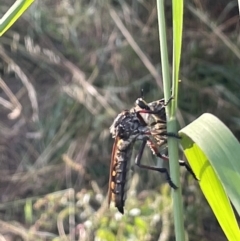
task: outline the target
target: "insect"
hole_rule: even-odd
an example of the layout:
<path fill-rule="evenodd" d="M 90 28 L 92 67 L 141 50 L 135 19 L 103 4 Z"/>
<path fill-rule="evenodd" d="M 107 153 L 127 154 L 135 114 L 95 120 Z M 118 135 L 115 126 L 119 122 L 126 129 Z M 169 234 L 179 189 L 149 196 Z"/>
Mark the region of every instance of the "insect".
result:
<path fill-rule="evenodd" d="M 173 189 L 178 189 L 171 179 L 168 170 L 165 168 L 145 165 L 141 164 L 141 161 L 144 149 L 147 143 L 154 155 L 165 160 L 169 160 L 168 156 L 162 155 L 159 151 L 159 147 L 164 146 L 167 142 L 167 137 L 180 138 L 176 133 L 168 133 L 166 129 L 166 117 L 165 106 L 171 101 L 172 97 L 165 103 L 163 99 L 147 104 L 141 97 L 136 102 L 136 106 L 130 110 L 124 111 L 117 116 L 110 128 L 110 132 L 115 139 L 112 151 L 111 159 L 109 183 L 108 202 L 114 201 L 116 206 L 121 213 L 124 213 L 124 206 L 126 198 L 126 193 L 128 189 L 128 184 L 130 169 L 130 161 L 132 154 L 133 147 L 136 141 L 142 141 L 142 143 L 134 163 L 139 167 L 145 169 L 157 171 L 164 174 L 169 184 Z M 183 161 L 179 161 L 180 165 L 185 166 L 188 171 L 197 179 L 191 168 Z"/>
<path fill-rule="evenodd" d="M 137 110 L 137 112 L 134 108 L 129 111 L 128 110 L 124 111 L 117 116 L 114 121 L 110 128 L 110 132 L 115 140 L 113 146 L 111 158 L 110 173 L 109 182 L 108 203 L 114 201 L 115 205 L 122 214 L 124 212 L 123 208 L 125 203 L 126 197 L 126 193 L 128 189 L 128 183 L 131 165 L 130 161 L 132 154 L 133 147 L 136 141 L 139 140 L 146 144 L 146 142 L 151 143 L 150 147 L 155 148 L 153 143 L 151 140 L 151 129 L 143 118 L 140 114 L 142 110 Z M 144 165 L 143 166 L 140 162 L 145 145 L 141 149 L 134 163 L 141 168 L 153 170 L 165 173 L 167 181 L 172 188 L 177 189 L 176 185 L 172 181 L 168 172 L 166 168 L 153 167 Z"/>
<path fill-rule="evenodd" d="M 145 119 L 147 125 L 151 126 L 151 135 L 154 139 L 156 141 L 156 145 L 153 141 L 145 139 L 142 143 L 137 160 L 140 159 L 146 144 L 149 146 L 153 153 L 155 155 L 160 158 L 164 160 L 169 160 L 169 156 L 163 155 L 159 152 L 159 147 L 164 146 L 167 142 L 167 137 L 174 137 L 180 139 L 180 137 L 176 134 L 167 132 L 166 125 L 166 117 L 165 106 L 169 104 L 169 102 L 174 98 L 172 97 L 165 103 L 164 99 L 157 100 L 150 103 L 149 104 L 141 98 L 136 99 L 136 106 L 134 110 L 134 111 L 138 111 L 138 113 L 144 113 L 148 115 Z M 179 160 L 179 164 L 180 166 L 184 166 L 187 170 L 194 178 L 194 179 L 198 180 L 195 174 L 191 168 L 185 161 L 181 160 Z"/>
<path fill-rule="evenodd" d="M 115 205 L 122 214 L 124 213 L 124 206 L 126 198 L 126 193 L 128 189 L 128 183 L 130 172 L 130 161 L 132 154 L 133 147 L 136 140 L 144 140 L 145 136 L 150 134 L 149 129 L 144 121 L 143 123 L 140 117 L 137 112 L 123 111 L 116 118 L 110 128 L 110 132 L 115 139 L 113 146 L 111 158 L 110 173 L 109 182 L 108 203 L 110 204 L 111 200 L 115 202 Z"/>

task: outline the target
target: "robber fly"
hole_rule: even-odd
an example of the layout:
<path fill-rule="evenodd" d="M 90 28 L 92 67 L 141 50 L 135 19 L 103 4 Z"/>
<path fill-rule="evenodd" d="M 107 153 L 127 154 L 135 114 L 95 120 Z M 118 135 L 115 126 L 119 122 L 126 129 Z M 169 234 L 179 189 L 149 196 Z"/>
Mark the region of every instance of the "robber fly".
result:
<path fill-rule="evenodd" d="M 138 111 L 138 113 L 147 114 L 146 118 L 145 116 L 145 121 L 147 125 L 151 127 L 150 129 L 151 135 L 154 139 L 156 143 L 154 143 L 151 139 L 147 139 L 147 137 L 144 139 L 140 148 L 139 155 L 138 155 L 136 160 L 140 163 L 141 156 L 146 145 L 147 144 L 150 148 L 152 150 L 153 154 L 160 158 L 164 160 L 169 160 L 169 156 L 163 155 L 159 152 L 159 148 L 167 144 L 167 137 L 174 137 L 180 139 L 180 137 L 176 134 L 167 132 L 166 123 L 166 113 L 165 108 L 170 102 L 173 98 L 172 96 L 165 104 L 165 99 L 162 99 L 148 103 L 144 100 L 142 98 L 138 98 L 136 101 L 136 105 L 135 109 L 132 110 L 134 111 Z M 180 166 L 184 166 L 191 175 L 197 180 L 198 180 L 190 166 L 184 161 L 183 160 L 179 160 L 179 164 Z"/>
<path fill-rule="evenodd" d="M 165 160 L 169 160 L 168 156 L 162 155 L 159 151 L 159 147 L 160 147 L 167 143 L 167 137 L 181 138 L 176 134 L 167 132 L 166 127 L 166 117 L 165 106 L 170 102 L 172 98 L 166 103 L 162 100 L 155 101 L 148 104 L 140 97 L 136 102 L 136 106 L 130 110 L 120 113 L 114 121 L 110 128 L 110 132 L 115 139 L 112 151 L 110 170 L 108 202 L 114 201 L 116 206 L 121 213 L 123 213 L 124 204 L 126 199 L 126 194 L 128 187 L 128 183 L 130 168 L 130 161 L 134 144 L 139 140 L 142 142 L 139 152 L 135 160 L 135 164 L 139 167 L 145 169 L 152 170 L 164 173 L 169 184 L 174 189 L 178 189 L 171 179 L 168 170 L 165 168 L 145 165 L 141 164 L 141 160 L 146 143 L 155 155 Z M 185 166 L 190 173 L 196 178 L 196 177 L 191 168 L 183 161 L 179 161 L 180 165 Z"/>
<path fill-rule="evenodd" d="M 109 182 L 108 203 L 110 204 L 111 201 L 115 201 L 115 205 L 122 214 L 124 213 L 124 205 L 126 198 L 126 194 L 128 187 L 128 183 L 130 171 L 130 161 L 134 144 L 136 140 L 144 140 L 145 136 L 150 134 L 149 127 L 147 127 L 146 123 L 142 121 L 142 119 L 138 112 L 133 111 L 131 112 L 126 110 L 119 114 L 114 121 L 110 128 L 110 132 L 115 139 L 112 151 L 111 159 L 110 172 Z"/>
<path fill-rule="evenodd" d="M 151 140 L 151 134 L 152 128 L 149 127 L 147 123 L 141 115 L 142 109 L 136 110 L 133 107 L 130 111 L 126 110 L 119 114 L 115 119 L 113 123 L 110 128 L 110 132 L 115 139 L 112 151 L 111 159 L 110 172 L 109 182 L 108 203 L 110 204 L 111 201 L 115 202 L 115 205 L 122 214 L 124 211 L 123 209 L 126 198 L 126 193 L 128 189 L 128 182 L 129 178 L 132 152 L 135 142 L 140 140 L 144 144 L 140 150 L 134 163 L 141 168 L 158 171 L 165 174 L 168 182 L 171 187 L 175 189 L 177 188 L 175 184 L 172 181 L 168 172 L 166 168 L 153 167 L 141 164 L 140 162 L 144 148 L 147 142 L 151 149 L 156 147 L 153 146 L 154 143 Z"/>

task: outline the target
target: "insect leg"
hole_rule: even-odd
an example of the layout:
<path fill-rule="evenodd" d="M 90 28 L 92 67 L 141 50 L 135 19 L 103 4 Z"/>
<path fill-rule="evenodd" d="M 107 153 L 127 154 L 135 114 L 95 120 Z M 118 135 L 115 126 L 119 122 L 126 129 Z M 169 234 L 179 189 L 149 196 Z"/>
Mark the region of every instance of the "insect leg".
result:
<path fill-rule="evenodd" d="M 174 97 L 172 96 L 167 100 L 168 101 L 164 103 L 164 106 L 166 106 L 170 103 L 173 98 L 174 100 Z"/>
<path fill-rule="evenodd" d="M 171 137 L 178 138 L 176 139 L 181 139 L 181 138 L 178 134 L 170 132 L 168 132 L 167 131 L 166 136 Z"/>
<path fill-rule="evenodd" d="M 136 158 L 135 161 L 135 163 L 138 167 L 149 170 L 157 171 L 161 173 L 164 173 L 166 175 L 166 179 L 169 184 L 173 189 L 177 189 L 177 186 L 172 182 L 174 181 L 172 181 L 167 169 L 165 168 L 163 168 L 151 166 L 141 164 L 141 160 L 144 149 L 148 140 L 149 139 L 144 139 L 146 140 L 143 140 L 140 148 L 139 153 Z"/>
<path fill-rule="evenodd" d="M 157 147 L 156 147 L 155 143 L 154 143 L 150 140 L 148 140 L 148 145 L 152 151 L 154 155 L 155 155 L 160 158 L 164 160 L 169 161 L 169 157 L 165 155 L 163 155 L 159 152 Z M 194 177 L 194 179 L 198 180 L 198 179 L 190 166 L 183 160 L 179 160 L 179 164 L 180 166 L 184 166 L 189 173 Z"/>
<path fill-rule="evenodd" d="M 183 160 L 179 160 L 179 164 L 180 166 L 184 166 L 189 173 L 193 176 L 195 180 L 199 181 L 199 180 L 196 176 L 191 167 Z"/>
<path fill-rule="evenodd" d="M 195 180 L 199 181 L 199 180 L 196 176 L 192 169 L 188 164 L 188 162 L 187 164 L 184 160 L 180 160 L 178 161 L 180 166 L 184 166 L 188 172 L 192 175 Z M 164 160 L 168 160 L 169 162 L 169 157 L 165 155 L 163 155 L 158 152 L 156 153 L 155 154 L 155 155 Z"/>
<path fill-rule="evenodd" d="M 157 135 L 162 136 L 172 137 L 177 139 L 181 139 L 181 138 L 177 133 L 169 132 L 166 131 L 165 127 L 159 128 L 154 128 L 154 124 L 156 125 L 159 123 L 154 122 L 156 123 L 153 123 L 153 126 L 151 123 L 152 130 L 151 128 L 152 132 L 152 135 L 156 135 L 157 137 Z"/>

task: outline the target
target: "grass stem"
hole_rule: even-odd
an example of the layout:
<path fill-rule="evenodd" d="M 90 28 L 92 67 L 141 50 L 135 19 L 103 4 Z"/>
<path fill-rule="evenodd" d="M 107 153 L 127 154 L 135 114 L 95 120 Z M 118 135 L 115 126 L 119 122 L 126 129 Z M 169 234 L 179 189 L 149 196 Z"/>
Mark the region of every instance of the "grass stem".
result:
<path fill-rule="evenodd" d="M 173 203 L 173 208 L 175 232 L 175 236 L 177 241 L 185 241 L 184 233 L 183 210 L 181 191 L 180 180 L 179 166 L 178 162 L 179 158 L 178 149 L 178 141 L 174 138 L 168 138 L 168 146 L 170 162 L 170 175 L 173 181 L 179 188 L 172 191 Z M 166 34 L 166 28 L 164 6 L 164 0 L 157 0 L 158 19 L 159 27 L 159 31 L 160 49 L 162 68 L 163 82 L 164 96 L 166 101 L 170 98 L 171 94 L 171 87 L 174 86 L 173 93 L 172 93 L 174 97 L 178 95 L 175 92 L 179 89 L 175 86 L 178 85 L 178 81 L 175 81 L 178 77 L 178 72 L 180 58 L 178 55 L 173 57 L 174 61 L 173 65 L 174 75 L 177 75 L 173 77 L 174 84 L 172 86 L 170 82 L 169 62 L 168 57 L 168 52 Z M 177 100 L 173 99 L 170 106 L 169 104 L 166 108 L 167 118 L 167 132 L 177 133 L 177 121 L 175 116 L 177 107 Z M 179 45 L 175 49 L 175 45 L 173 51 L 179 50 Z M 174 64 L 176 63 L 178 64 L 177 68 Z M 175 61 L 175 59 L 179 60 L 179 61 Z M 173 41 L 174 44 L 177 42 Z"/>

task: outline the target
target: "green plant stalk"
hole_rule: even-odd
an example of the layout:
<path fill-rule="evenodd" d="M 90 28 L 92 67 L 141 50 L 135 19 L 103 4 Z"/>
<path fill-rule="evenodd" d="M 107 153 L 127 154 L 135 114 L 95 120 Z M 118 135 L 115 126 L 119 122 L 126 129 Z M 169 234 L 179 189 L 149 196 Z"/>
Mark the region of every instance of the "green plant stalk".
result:
<path fill-rule="evenodd" d="M 168 138 L 168 145 L 170 164 L 170 175 L 173 181 L 179 188 L 172 191 L 173 203 L 174 224 L 175 228 L 175 236 L 177 241 L 185 241 L 184 233 L 183 210 L 180 182 L 180 177 L 178 159 L 179 161 L 178 146 L 178 141 L 174 138 Z M 159 27 L 160 50 L 162 67 L 163 82 L 165 102 L 170 98 L 171 91 L 170 88 L 170 81 L 169 64 L 167 46 L 165 21 L 164 4 L 163 0 L 157 0 L 158 19 Z M 170 105 L 166 107 L 167 121 L 167 132 L 177 133 L 177 124 L 175 115 L 177 107 L 177 98 L 176 100 L 177 95 L 178 83 L 175 82 L 173 85 L 173 94 L 174 98 Z M 176 70 L 172 71 L 176 74 Z"/>
<path fill-rule="evenodd" d="M 4 15 L 0 20 L 0 36 L 2 36 L 14 23 L 26 10 L 34 1 L 35 0 L 17 0 L 11 7 Z"/>

